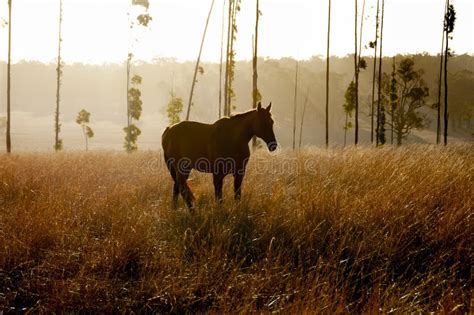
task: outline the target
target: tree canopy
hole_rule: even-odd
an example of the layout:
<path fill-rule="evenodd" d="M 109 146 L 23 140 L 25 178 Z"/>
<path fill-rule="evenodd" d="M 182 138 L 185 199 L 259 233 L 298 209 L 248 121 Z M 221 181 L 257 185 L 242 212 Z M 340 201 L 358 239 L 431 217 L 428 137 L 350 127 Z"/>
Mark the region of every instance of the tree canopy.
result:
<path fill-rule="evenodd" d="M 399 63 L 392 77 L 386 74 L 383 77 L 383 90 L 384 98 L 391 101 L 391 105 L 393 109 L 393 121 L 387 122 L 396 134 L 398 146 L 402 143 L 402 139 L 407 137 L 413 129 L 422 129 L 427 121 L 426 115 L 419 110 L 423 107 L 427 105 L 427 98 L 429 95 L 429 90 L 423 78 L 424 71 L 420 69 L 415 69 L 415 64 L 412 58 L 404 58 Z"/>

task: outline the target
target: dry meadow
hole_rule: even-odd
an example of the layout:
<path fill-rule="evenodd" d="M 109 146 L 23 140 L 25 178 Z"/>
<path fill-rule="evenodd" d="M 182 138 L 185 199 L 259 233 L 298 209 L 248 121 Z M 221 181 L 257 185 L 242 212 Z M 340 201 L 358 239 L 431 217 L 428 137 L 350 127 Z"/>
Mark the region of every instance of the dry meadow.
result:
<path fill-rule="evenodd" d="M 474 146 L 466 144 L 441 147 L 418 145 L 396 148 L 307 149 L 297 153 L 287 151 L 271 154 L 263 151 L 253 155 L 243 186 L 243 196 L 240 202 L 232 201 L 232 180 L 226 179 L 223 205 L 214 203 L 211 175 L 194 173 L 190 182 L 196 198 L 196 213 L 188 213 L 180 199 L 180 210 L 170 209 L 172 184 L 159 151 L 147 151 L 131 154 L 109 152 L 29 153 L 0 157 L 0 313 L 26 311 L 45 313 L 55 312 L 216 313 L 242 312 L 381 313 L 472 312 L 474 305 L 472 284 L 474 231 Z"/>

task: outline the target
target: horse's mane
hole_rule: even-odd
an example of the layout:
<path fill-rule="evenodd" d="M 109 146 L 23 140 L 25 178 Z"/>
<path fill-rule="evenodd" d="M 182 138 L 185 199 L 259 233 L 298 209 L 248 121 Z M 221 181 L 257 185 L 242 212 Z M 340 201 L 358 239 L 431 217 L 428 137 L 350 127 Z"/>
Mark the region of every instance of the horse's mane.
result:
<path fill-rule="evenodd" d="M 255 112 L 255 109 L 252 109 L 242 113 L 232 114 L 231 115 L 229 118 L 232 119 L 238 119 L 245 118 L 249 115 Z"/>

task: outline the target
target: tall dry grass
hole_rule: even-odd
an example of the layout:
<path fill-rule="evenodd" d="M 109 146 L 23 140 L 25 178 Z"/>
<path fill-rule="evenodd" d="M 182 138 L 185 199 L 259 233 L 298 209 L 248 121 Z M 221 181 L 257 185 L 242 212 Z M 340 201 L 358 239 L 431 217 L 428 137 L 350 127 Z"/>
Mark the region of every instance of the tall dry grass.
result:
<path fill-rule="evenodd" d="M 232 201 L 231 180 L 226 180 L 225 201 L 222 205 L 215 205 L 210 175 L 194 174 L 192 181 L 198 210 L 192 215 L 186 209 L 170 210 L 171 181 L 159 152 L 144 152 L 135 154 L 97 153 L 26 154 L 0 157 L 0 311 L 66 312 L 157 312 L 161 313 L 206 312 L 296 312 L 341 313 L 472 312 L 473 303 L 472 270 L 473 266 L 474 152 L 472 144 L 442 148 L 419 145 L 396 149 L 354 149 L 308 150 L 295 154 L 287 151 L 273 156 L 263 152 L 253 156 L 243 188 L 243 199 L 239 204 Z"/>

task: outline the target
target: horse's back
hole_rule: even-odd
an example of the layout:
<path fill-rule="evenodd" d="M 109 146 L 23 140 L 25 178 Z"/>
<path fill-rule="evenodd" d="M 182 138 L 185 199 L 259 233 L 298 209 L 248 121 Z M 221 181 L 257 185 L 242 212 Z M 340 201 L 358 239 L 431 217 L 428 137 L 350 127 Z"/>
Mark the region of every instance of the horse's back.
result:
<path fill-rule="evenodd" d="M 192 160 L 203 157 L 206 157 L 208 153 L 208 147 L 212 130 L 212 125 L 191 121 L 184 121 L 166 128 L 162 136 L 162 146 L 166 157 L 171 158 L 188 158 Z"/>

